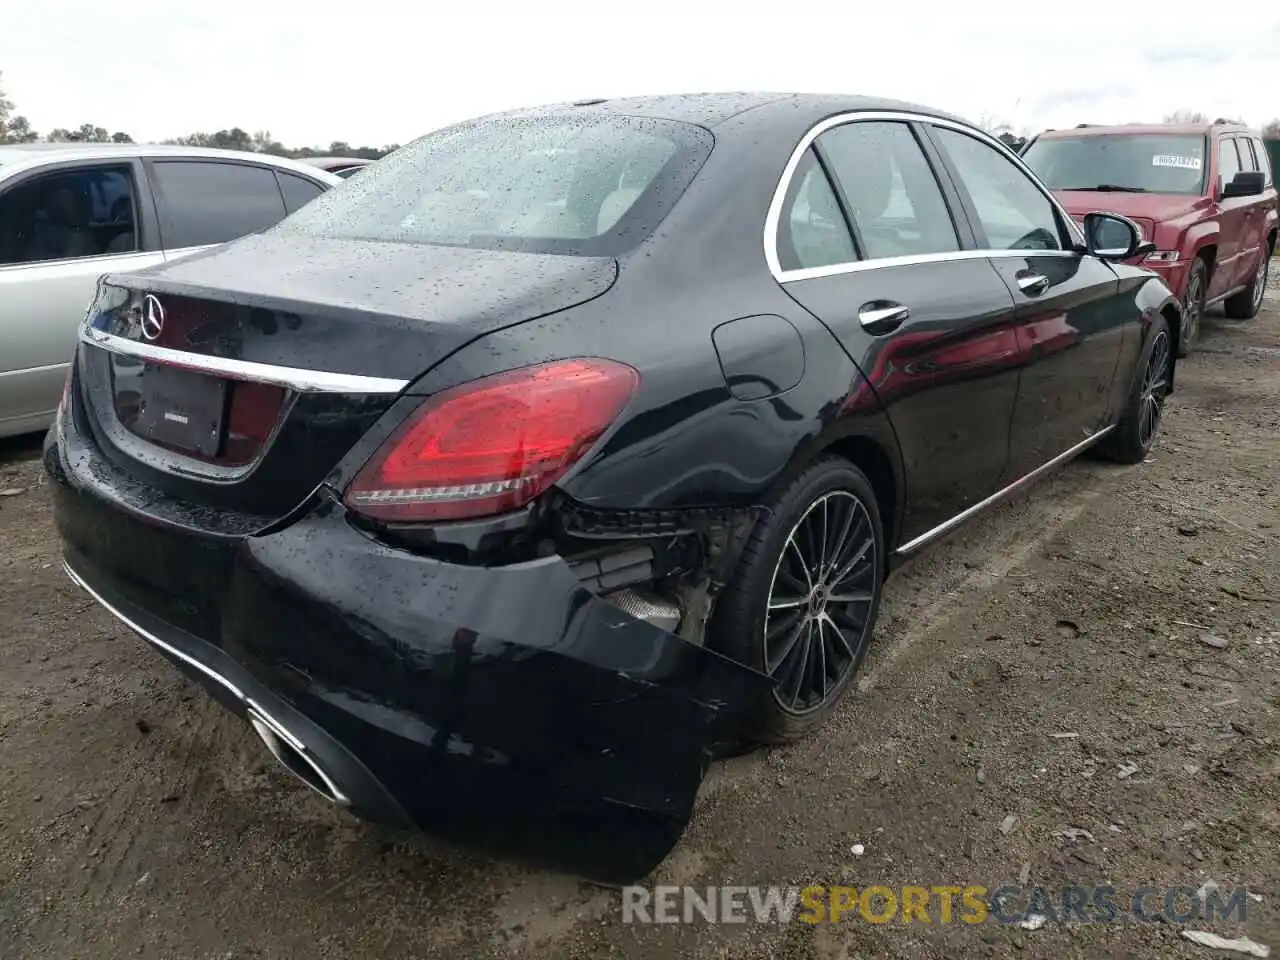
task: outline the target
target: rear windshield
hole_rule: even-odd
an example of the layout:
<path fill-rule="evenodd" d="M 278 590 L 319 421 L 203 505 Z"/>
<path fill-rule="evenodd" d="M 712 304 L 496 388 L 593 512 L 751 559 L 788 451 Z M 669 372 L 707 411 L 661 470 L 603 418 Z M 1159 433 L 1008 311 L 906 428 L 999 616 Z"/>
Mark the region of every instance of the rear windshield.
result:
<path fill-rule="evenodd" d="M 1204 186 L 1206 138 L 1200 135 L 1159 135 L 1096 134 L 1088 136 L 1037 139 L 1023 154 L 1023 159 L 1050 188 L 1056 190 L 1089 190 L 1103 187 L 1144 192 L 1179 194 L 1201 194 Z"/>
<path fill-rule="evenodd" d="M 500 117 L 477 120 L 430 134 L 400 149 L 320 197 L 280 224 L 278 230 L 322 237 L 612 257 L 632 248 L 650 234 L 679 198 L 710 153 L 714 138 L 702 127 L 670 121 L 611 116 L 541 115 L 534 117 Z"/>

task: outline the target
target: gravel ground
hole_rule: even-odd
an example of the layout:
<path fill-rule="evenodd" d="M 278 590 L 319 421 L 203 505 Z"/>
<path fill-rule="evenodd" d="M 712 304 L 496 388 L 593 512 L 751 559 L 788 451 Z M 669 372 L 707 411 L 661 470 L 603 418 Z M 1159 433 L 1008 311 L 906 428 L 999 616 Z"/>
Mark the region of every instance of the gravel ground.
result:
<path fill-rule="evenodd" d="M 699 884 L 970 884 L 1030 883 L 1249 885 L 1248 922 L 1215 928 L 1280 948 L 1280 301 L 1250 324 L 1209 317 L 1201 350 L 1182 366 L 1162 438 L 1147 463 L 1128 469 L 1082 460 L 960 532 L 890 580 L 876 642 L 856 693 L 821 734 L 798 746 L 757 752 L 716 765 L 685 839 L 651 882 Z M 1229 957 L 1185 941 L 1172 923 L 1113 925 L 1050 923 L 1034 931 L 1001 924 L 624 926 L 618 893 L 365 826 L 329 808 L 268 764 L 254 737 L 72 587 L 61 574 L 34 442 L 0 445 L 1 492 L 0 538 L 0 958 L 295 958 L 630 957 L 642 958 Z M 1225 650 L 1201 641 L 1204 632 L 1226 640 Z"/>

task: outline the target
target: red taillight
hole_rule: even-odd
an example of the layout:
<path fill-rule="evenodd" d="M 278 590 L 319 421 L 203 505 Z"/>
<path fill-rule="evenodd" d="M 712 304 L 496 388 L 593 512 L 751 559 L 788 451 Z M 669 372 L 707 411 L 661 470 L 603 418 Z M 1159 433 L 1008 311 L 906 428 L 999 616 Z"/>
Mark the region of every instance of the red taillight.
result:
<path fill-rule="evenodd" d="M 580 459 L 616 418 L 638 387 L 639 374 L 629 366 L 603 359 L 585 358 L 544 363 L 483 378 L 430 397 L 380 448 L 349 485 L 343 500 L 350 508 L 368 517 L 391 521 L 437 521 L 479 517 L 515 510 L 543 493 Z"/>

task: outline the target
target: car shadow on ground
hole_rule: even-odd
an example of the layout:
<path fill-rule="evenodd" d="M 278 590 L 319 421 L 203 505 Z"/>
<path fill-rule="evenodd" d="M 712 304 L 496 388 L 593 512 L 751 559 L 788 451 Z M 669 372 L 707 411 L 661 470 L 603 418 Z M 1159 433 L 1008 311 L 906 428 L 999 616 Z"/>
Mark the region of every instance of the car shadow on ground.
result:
<path fill-rule="evenodd" d="M 0 438 L 0 465 L 37 459 L 40 457 L 44 437 L 43 433 L 21 435 L 16 437 Z"/>

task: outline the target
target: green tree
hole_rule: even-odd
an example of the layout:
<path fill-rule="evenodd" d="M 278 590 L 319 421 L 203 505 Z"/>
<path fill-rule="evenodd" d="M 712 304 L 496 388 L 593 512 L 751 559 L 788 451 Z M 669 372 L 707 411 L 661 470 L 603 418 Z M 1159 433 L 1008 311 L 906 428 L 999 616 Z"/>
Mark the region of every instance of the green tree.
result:
<path fill-rule="evenodd" d="M 270 131 L 261 130 L 254 133 L 252 137 L 252 149 L 256 152 L 279 156 L 289 156 L 293 153 L 281 143 L 273 138 Z"/>
<path fill-rule="evenodd" d="M 39 137 L 38 133 L 32 129 L 28 120 L 25 116 L 17 115 L 8 120 L 6 129 L 0 136 L 0 143 L 29 143 L 37 141 Z"/>
<path fill-rule="evenodd" d="M 58 128 L 50 131 L 46 139 L 51 142 L 132 142 L 127 134 L 119 133 L 111 135 L 106 128 L 89 123 L 85 123 L 74 129 Z"/>
<path fill-rule="evenodd" d="M 194 133 L 164 141 L 170 144 L 249 151 L 254 151 L 254 138 L 246 131 L 238 127 L 216 131 L 212 133 Z"/>

